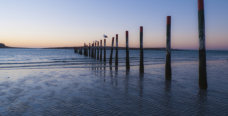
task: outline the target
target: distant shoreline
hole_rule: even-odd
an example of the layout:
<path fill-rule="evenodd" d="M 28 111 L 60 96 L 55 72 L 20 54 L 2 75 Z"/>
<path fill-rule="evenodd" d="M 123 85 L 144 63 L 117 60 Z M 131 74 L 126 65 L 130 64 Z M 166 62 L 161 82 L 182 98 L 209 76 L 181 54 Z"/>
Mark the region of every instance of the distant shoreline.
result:
<path fill-rule="evenodd" d="M 48 48 L 40 48 L 43 49 L 70 49 L 81 48 L 83 47 L 52 47 Z M 153 50 L 164 51 L 167 49 L 165 48 L 144 48 L 144 50 Z M 174 51 L 197 51 L 199 50 L 193 49 L 171 49 Z M 207 49 L 207 51 L 228 51 L 228 50 L 219 50 Z M 141 48 L 129 48 L 129 50 L 138 50 Z M 123 47 L 119 47 L 119 50 L 124 50 L 127 48 Z M 109 50 L 112 48 L 109 46 L 107 46 L 106 49 Z"/>
<path fill-rule="evenodd" d="M 41 48 L 32 48 L 18 47 L 14 47 L 6 46 L 4 47 L 0 47 L 0 49 L 68 49 L 83 48 L 81 47 L 55 47 Z M 164 51 L 167 49 L 165 48 L 144 48 L 144 50 L 151 50 Z M 197 51 L 199 50 L 193 49 L 171 49 L 174 51 Z M 228 50 L 219 50 L 207 49 L 207 51 L 228 51 Z M 138 50 L 141 48 L 129 48 L 129 50 Z M 125 50 L 125 47 L 119 47 L 119 50 Z M 105 48 L 108 49 L 106 50 L 110 50 L 112 48 L 109 46 Z"/>
<path fill-rule="evenodd" d="M 41 48 L 44 49 L 74 49 L 83 48 L 81 47 L 53 47 L 49 48 Z M 144 50 L 166 50 L 166 48 L 144 48 Z M 125 50 L 127 48 L 123 47 L 120 47 L 117 49 L 121 50 Z M 129 48 L 129 50 L 138 50 L 141 48 Z M 112 48 L 109 46 L 107 46 L 106 49 L 109 50 Z M 181 50 L 179 49 L 172 49 L 175 50 Z M 115 47 L 114 46 L 114 48 L 115 48 Z"/>

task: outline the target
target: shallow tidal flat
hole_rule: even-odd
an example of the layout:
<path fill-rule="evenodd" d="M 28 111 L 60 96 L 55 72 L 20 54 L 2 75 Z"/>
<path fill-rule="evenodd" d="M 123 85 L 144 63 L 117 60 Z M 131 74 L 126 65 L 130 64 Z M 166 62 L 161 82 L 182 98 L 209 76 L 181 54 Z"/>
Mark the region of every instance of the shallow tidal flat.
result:
<path fill-rule="evenodd" d="M 149 50 L 145 51 L 144 68 L 145 70 L 143 75 L 139 74 L 139 65 L 138 51 L 130 51 L 130 61 L 131 65 L 129 74 L 125 71 L 125 59 L 124 50 L 120 50 L 118 70 L 115 69 L 114 62 L 112 67 L 107 63 L 105 64 L 93 59 L 76 54 L 71 50 L 39 49 L 5 49 L 0 54 L 0 111 L 0 115 L 23 115 L 27 116 L 36 115 L 172 115 L 214 115 L 224 116 L 228 114 L 227 107 L 228 109 L 228 71 L 228 52 L 217 52 L 209 51 L 207 55 L 208 90 L 200 90 L 198 86 L 198 72 L 197 51 L 174 51 L 172 54 L 172 81 L 165 81 L 164 71 L 165 67 L 165 51 L 153 51 Z"/>

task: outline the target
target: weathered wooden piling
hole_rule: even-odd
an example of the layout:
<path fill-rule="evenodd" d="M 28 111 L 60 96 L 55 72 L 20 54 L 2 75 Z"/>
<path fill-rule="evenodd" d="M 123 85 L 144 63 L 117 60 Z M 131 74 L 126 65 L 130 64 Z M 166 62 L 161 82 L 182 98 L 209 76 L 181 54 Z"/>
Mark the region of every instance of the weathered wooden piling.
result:
<path fill-rule="evenodd" d="M 126 31 L 126 71 L 129 72 L 130 68 L 129 54 L 129 33 L 130 32 Z"/>
<path fill-rule="evenodd" d="M 167 25 L 166 38 L 167 36 L 166 41 L 166 53 L 167 51 L 166 55 L 166 59 L 165 72 L 166 80 L 171 80 L 172 73 L 171 70 L 171 16 L 167 16 Z"/>
<path fill-rule="evenodd" d="M 88 45 L 86 43 L 86 56 L 88 56 Z"/>
<path fill-rule="evenodd" d="M 112 44 L 110 54 L 109 64 L 112 65 L 112 60 L 113 52 L 114 40 L 114 36 L 112 39 Z"/>
<path fill-rule="evenodd" d="M 88 45 L 86 43 L 86 56 L 88 56 Z"/>
<path fill-rule="evenodd" d="M 102 40 L 100 40 L 100 61 L 102 61 L 102 52 L 103 48 L 102 44 Z"/>
<path fill-rule="evenodd" d="M 99 41 L 97 41 L 97 60 L 99 60 L 99 52 L 100 50 Z"/>
<path fill-rule="evenodd" d="M 115 62 L 115 69 L 118 69 L 118 34 L 116 34 L 116 49 Z"/>
<path fill-rule="evenodd" d="M 86 56 L 86 49 L 85 51 L 86 47 L 86 46 L 84 42 L 83 51 L 83 55 Z"/>
<path fill-rule="evenodd" d="M 143 26 L 140 26 L 140 68 L 139 69 L 141 74 L 144 73 L 144 57 L 143 44 Z"/>
<path fill-rule="evenodd" d="M 88 56 L 88 47 L 84 42 L 83 53 L 84 51 L 84 56 Z"/>
<path fill-rule="evenodd" d="M 91 56 L 93 59 L 94 55 L 94 41 L 92 44 Z"/>
<path fill-rule="evenodd" d="M 207 79 L 206 62 L 206 52 L 205 48 L 206 50 L 205 43 L 205 24 L 204 7 L 204 0 L 198 0 L 198 23 L 199 39 L 199 87 L 202 89 L 207 89 Z"/>
<path fill-rule="evenodd" d="M 74 52 L 77 53 L 78 53 L 78 48 L 74 48 Z"/>
<path fill-rule="evenodd" d="M 103 59 L 106 64 L 106 39 L 104 39 L 104 58 Z"/>
<path fill-rule="evenodd" d="M 89 42 L 89 49 L 88 47 L 89 54 L 88 52 L 90 58 L 91 56 L 91 44 Z"/>
<path fill-rule="evenodd" d="M 81 55 L 83 55 L 83 48 L 81 48 Z"/>
<path fill-rule="evenodd" d="M 94 45 L 95 43 L 94 53 L 94 57 L 96 60 L 96 54 L 97 46 L 97 42 L 95 40 Z"/>
<path fill-rule="evenodd" d="M 82 54 L 82 48 L 80 48 L 79 53 L 81 56 Z"/>

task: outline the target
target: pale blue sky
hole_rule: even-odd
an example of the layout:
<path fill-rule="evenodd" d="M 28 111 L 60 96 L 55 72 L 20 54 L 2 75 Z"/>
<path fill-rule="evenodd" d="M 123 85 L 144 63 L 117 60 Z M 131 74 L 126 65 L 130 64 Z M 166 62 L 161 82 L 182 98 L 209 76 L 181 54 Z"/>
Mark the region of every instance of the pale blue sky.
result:
<path fill-rule="evenodd" d="M 138 47 L 139 26 L 144 26 L 144 47 L 165 47 L 166 16 L 171 15 L 172 17 L 172 47 L 182 49 L 198 49 L 197 4 L 197 0 L 0 0 L 0 41 L 10 46 L 25 47 L 43 47 L 66 46 L 81 46 L 84 42 L 88 43 L 93 41 L 102 39 L 104 34 L 106 34 L 110 37 L 114 36 L 116 33 L 120 34 L 120 46 L 124 46 L 125 38 L 124 39 L 125 30 L 129 30 L 130 36 L 130 47 Z M 206 41 L 208 49 L 228 49 L 228 0 L 205 0 L 206 33 Z M 108 44 L 110 44 L 111 40 L 107 40 Z"/>

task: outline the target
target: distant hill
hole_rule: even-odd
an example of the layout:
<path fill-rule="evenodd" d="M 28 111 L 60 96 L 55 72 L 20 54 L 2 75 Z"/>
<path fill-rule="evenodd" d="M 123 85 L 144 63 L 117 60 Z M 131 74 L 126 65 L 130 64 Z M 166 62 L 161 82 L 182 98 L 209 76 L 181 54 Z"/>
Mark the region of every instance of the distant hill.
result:
<path fill-rule="evenodd" d="M 2 43 L 0 43 L 0 48 L 9 48 L 9 47 Z"/>

